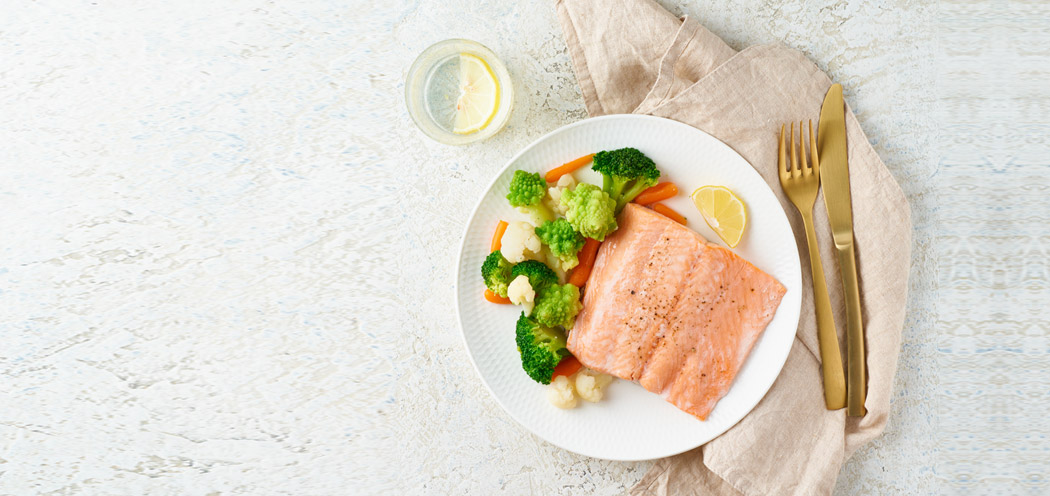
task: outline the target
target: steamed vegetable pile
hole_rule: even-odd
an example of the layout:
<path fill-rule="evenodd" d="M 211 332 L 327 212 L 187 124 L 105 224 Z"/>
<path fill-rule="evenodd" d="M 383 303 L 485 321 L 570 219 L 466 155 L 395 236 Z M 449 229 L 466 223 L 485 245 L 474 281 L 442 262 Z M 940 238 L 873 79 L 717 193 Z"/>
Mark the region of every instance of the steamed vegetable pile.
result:
<path fill-rule="evenodd" d="M 524 371 L 537 383 L 552 385 L 547 395 L 552 404 L 564 408 L 575 407 L 577 395 L 587 401 L 598 401 L 611 377 L 584 369 L 566 347 L 567 338 L 582 307 L 580 289 L 586 282 L 601 242 L 618 228 L 616 215 L 630 202 L 649 204 L 677 195 L 677 188 L 671 183 L 656 184 L 661 174 L 654 162 L 637 149 L 624 148 L 585 156 L 551 170 L 545 175 L 518 170 L 514 172 L 506 197 L 509 204 L 527 217 L 527 221 L 500 221 L 493 238 L 491 252 L 482 264 L 481 274 L 486 287 L 485 298 L 493 303 L 519 304 L 522 310 L 516 324 L 515 338 Z M 571 173 L 593 161 L 592 169 L 603 176 L 602 186 L 577 182 Z"/>

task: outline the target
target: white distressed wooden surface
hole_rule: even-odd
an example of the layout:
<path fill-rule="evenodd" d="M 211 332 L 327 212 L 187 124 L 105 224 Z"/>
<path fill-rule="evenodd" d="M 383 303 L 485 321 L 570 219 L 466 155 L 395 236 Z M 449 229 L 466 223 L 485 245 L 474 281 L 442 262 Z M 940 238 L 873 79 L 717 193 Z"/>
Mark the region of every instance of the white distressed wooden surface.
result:
<path fill-rule="evenodd" d="M 540 135 L 586 115 L 550 1 L 478 2 L 466 0 L 254 2 L 191 1 L 146 3 L 10 2 L 0 18 L 0 387 L 0 494 L 622 494 L 650 465 L 592 460 L 564 452 L 529 435 L 503 413 L 483 389 L 460 345 L 452 309 L 452 267 L 462 226 L 482 187 L 511 155 Z M 716 1 L 664 3 L 675 13 L 692 15 L 736 47 L 779 41 L 803 51 L 847 88 L 846 98 L 911 202 L 915 228 L 911 290 L 892 418 L 885 434 L 844 466 L 836 494 L 1046 493 L 1047 489 L 1047 364 L 1048 188 L 1046 6 L 1035 3 L 888 0 L 876 2 Z M 516 80 L 516 110 L 507 129 L 486 143 L 456 149 L 431 142 L 413 128 L 402 103 L 403 75 L 414 56 L 431 43 L 450 37 L 474 38 L 498 52 Z"/>

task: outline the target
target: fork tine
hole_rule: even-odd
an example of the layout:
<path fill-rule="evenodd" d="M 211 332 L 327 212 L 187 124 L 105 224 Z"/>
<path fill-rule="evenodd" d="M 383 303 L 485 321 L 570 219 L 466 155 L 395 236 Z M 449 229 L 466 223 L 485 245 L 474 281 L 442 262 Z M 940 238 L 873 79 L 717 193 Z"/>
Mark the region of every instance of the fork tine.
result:
<path fill-rule="evenodd" d="M 810 153 L 812 166 L 814 173 L 819 175 L 819 161 L 816 142 L 815 135 L 813 129 L 812 120 L 809 120 L 810 148 Z"/>
<path fill-rule="evenodd" d="M 812 170 L 809 166 L 806 155 L 805 136 L 802 121 L 800 121 L 799 126 L 800 131 L 799 140 L 799 153 L 801 165 L 801 175 L 807 176 L 811 174 Z"/>
<path fill-rule="evenodd" d="M 794 124 L 792 121 L 790 131 L 791 155 L 791 177 L 801 177 L 801 171 L 798 165 L 798 157 L 796 149 L 796 143 L 794 135 Z M 801 125 L 800 127 L 800 134 L 801 132 Z"/>
<path fill-rule="evenodd" d="M 779 137 L 779 146 L 778 169 L 779 176 L 782 182 L 788 177 L 787 160 L 786 155 L 784 130 L 786 125 L 782 124 Z"/>

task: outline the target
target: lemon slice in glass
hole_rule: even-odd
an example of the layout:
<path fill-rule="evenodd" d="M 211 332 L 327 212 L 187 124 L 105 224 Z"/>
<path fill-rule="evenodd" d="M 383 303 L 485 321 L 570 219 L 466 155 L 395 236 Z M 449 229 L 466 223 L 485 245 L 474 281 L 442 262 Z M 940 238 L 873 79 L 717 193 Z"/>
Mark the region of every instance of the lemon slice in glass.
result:
<path fill-rule="evenodd" d="M 500 88 L 495 75 L 487 63 L 477 56 L 465 53 L 461 53 L 459 57 L 459 84 L 460 94 L 457 100 L 454 119 L 453 132 L 457 134 L 469 134 L 479 131 L 489 124 L 499 109 L 500 97 Z"/>
<path fill-rule="evenodd" d="M 729 189 L 721 186 L 703 186 L 692 193 L 691 198 L 694 204 L 701 214 L 710 228 L 731 248 L 735 247 L 740 241 L 747 222 L 746 210 L 743 202 Z"/>

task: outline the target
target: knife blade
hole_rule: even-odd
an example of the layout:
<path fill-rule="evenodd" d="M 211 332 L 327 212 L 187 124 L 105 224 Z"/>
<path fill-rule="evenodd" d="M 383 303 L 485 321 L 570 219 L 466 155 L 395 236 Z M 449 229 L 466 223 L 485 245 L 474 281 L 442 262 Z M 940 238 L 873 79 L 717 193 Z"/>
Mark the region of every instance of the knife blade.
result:
<path fill-rule="evenodd" d="M 821 109 L 818 128 L 818 144 L 820 164 L 820 179 L 829 221 L 832 231 L 841 276 L 846 307 L 847 367 L 847 411 L 849 416 L 863 416 L 866 412 L 864 405 L 866 393 L 866 380 L 864 334 L 860 303 L 854 244 L 847 144 L 845 122 L 845 111 L 841 84 L 833 84 L 827 93 Z"/>

